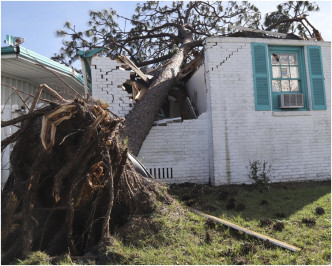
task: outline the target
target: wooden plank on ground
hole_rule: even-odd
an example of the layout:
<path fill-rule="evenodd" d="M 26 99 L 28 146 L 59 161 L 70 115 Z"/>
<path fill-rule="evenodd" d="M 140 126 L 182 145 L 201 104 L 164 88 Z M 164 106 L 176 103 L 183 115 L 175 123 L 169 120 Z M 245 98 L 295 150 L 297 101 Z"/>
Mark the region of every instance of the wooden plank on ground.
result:
<path fill-rule="evenodd" d="M 203 216 L 209 219 L 213 220 L 217 222 L 225 225 L 234 229 L 256 237 L 274 244 L 281 247 L 288 249 L 295 252 L 300 251 L 301 249 L 292 245 L 286 243 L 270 237 L 256 232 L 233 223 L 214 216 L 205 213 L 193 208 L 189 207 L 188 208 L 189 210 L 195 213 Z"/>

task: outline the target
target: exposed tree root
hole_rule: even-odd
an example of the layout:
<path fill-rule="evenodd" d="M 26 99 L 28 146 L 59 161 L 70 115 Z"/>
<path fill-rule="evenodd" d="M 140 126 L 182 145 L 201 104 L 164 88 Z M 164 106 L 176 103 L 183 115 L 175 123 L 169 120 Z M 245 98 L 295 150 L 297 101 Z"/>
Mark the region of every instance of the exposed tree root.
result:
<path fill-rule="evenodd" d="M 37 110 L 24 117 L 24 126 L 16 137 L 16 143 L 10 158 L 12 171 L 2 193 L 2 263 L 8 263 L 35 250 L 45 251 L 52 256 L 60 255 L 69 251 L 72 256 L 83 256 L 91 247 L 103 245 L 110 242 L 112 233 L 130 220 L 131 215 L 151 213 L 155 207 L 155 199 L 162 200 L 160 185 L 139 175 L 127 158 L 127 148 L 118 138 L 119 132 L 124 122 L 124 118 L 114 118 L 109 111 L 91 101 L 74 100 L 74 102 L 51 105 L 45 109 L 45 114 Z"/>

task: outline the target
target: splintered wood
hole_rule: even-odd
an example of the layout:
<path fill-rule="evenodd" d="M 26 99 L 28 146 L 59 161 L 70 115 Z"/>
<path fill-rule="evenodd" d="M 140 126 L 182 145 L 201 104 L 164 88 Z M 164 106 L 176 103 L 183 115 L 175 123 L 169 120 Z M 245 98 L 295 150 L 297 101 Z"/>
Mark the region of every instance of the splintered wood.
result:
<path fill-rule="evenodd" d="M 56 130 L 57 126 L 63 122 L 65 120 L 71 119 L 73 115 L 77 112 L 76 107 L 75 105 L 66 105 L 60 107 L 53 112 L 44 116 L 42 122 L 41 135 L 40 135 L 42 143 L 43 146 L 46 151 L 50 151 L 54 145 L 55 139 Z"/>

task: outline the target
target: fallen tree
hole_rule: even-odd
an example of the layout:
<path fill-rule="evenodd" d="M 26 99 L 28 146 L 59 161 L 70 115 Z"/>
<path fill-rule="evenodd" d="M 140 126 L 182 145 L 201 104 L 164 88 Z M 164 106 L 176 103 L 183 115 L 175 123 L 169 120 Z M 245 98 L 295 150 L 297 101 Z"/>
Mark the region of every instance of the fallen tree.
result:
<path fill-rule="evenodd" d="M 156 1 L 139 2 L 132 17 L 124 17 L 111 8 L 98 11 L 90 11 L 89 16 L 88 27 L 83 31 L 79 31 L 70 22 L 66 22 L 63 30 L 56 31 L 59 37 L 69 37 L 63 41 L 64 45 L 59 55 L 55 55 L 54 59 L 64 63 L 70 64 L 78 58 L 77 49 L 89 49 L 102 47 L 104 55 L 116 59 L 120 53 L 129 57 L 137 67 L 166 65 L 156 76 L 155 80 L 150 84 L 147 92 L 126 117 L 125 125 L 121 133 L 123 139 L 128 138 L 128 148 L 133 154 L 137 155 L 160 109 L 177 77 L 181 76 L 181 71 L 197 52 L 202 50 L 205 39 L 212 36 L 226 36 L 235 31 L 228 29 L 228 25 L 244 25 L 251 28 L 258 29 L 260 25 L 261 14 L 257 7 L 249 2 L 223 1 L 210 2 L 206 1 L 174 1 L 168 4 Z M 269 30 L 280 29 L 283 24 L 282 32 L 289 33 L 309 34 L 313 36 L 308 28 L 299 28 L 291 25 L 296 25 L 300 18 L 307 15 L 311 12 L 319 10 L 318 6 L 314 3 L 300 2 L 286 2 L 277 6 L 277 11 L 267 14 L 265 18 L 265 24 Z M 129 29 L 123 29 L 118 25 L 121 20 Z"/>
<path fill-rule="evenodd" d="M 2 142 L 2 149 L 11 143 L 16 142 L 11 158 L 11 173 L 2 193 L 2 262 L 7 263 L 33 250 L 45 250 L 50 256 L 67 252 L 77 256 L 84 255 L 91 247 L 105 245 L 111 241 L 111 235 L 116 229 L 128 222 L 132 214 L 148 214 L 155 209 L 155 200 L 167 201 L 168 197 L 161 186 L 137 174 L 127 159 L 127 147 L 137 155 L 167 94 L 178 75 L 181 68 L 192 54 L 193 49 L 201 49 L 205 38 L 223 32 L 224 28 L 219 26 L 233 22 L 245 21 L 251 25 L 257 25 L 257 9 L 249 4 L 238 5 L 232 1 L 226 8 L 219 2 L 212 4 L 208 2 L 188 2 L 184 10 L 182 2 L 174 2 L 173 8 L 165 8 L 154 2 L 149 2 L 140 7 L 142 11 L 130 21 L 137 27 L 116 39 L 108 33 L 105 39 L 109 53 L 125 50 L 132 59 L 143 51 L 155 51 L 138 57 L 141 62 L 135 61 L 138 66 L 163 62 L 171 58 L 171 63 L 162 69 L 149 87 L 148 92 L 125 118 L 115 118 L 99 103 L 78 98 L 74 101 L 65 100 L 58 96 L 59 102 L 52 102 L 46 108 L 34 111 L 35 105 L 39 98 L 38 93 L 27 115 L 12 121 L 3 121 L 1 126 L 8 126 L 24 121 L 23 126 L 14 134 Z M 98 25 L 99 20 L 103 20 L 105 13 L 92 12 L 94 23 Z M 83 43 L 82 34 L 67 26 L 72 31 L 73 43 L 79 38 Z M 98 46 L 95 42 L 88 44 L 83 47 L 89 48 Z M 153 27 L 149 26 L 151 19 L 163 18 L 159 21 L 152 21 Z M 168 20 L 176 16 L 175 23 Z M 74 50 L 78 47 L 68 47 Z M 248 9 L 252 12 L 248 16 Z"/>
<path fill-rule="evenodd" d="M 148 214 L 154 210 L 156 200 L 162 201 L 169 200 L 161 185 L 139 175 L 127 158 L 127 146 L 118 138 L 120 130 L 123 126 L 124 118 L 114 118 L 107 109 L 102 109 L 103 105 L 93 101 L 75 99 L 71 102 L 61 103 L 52 103 L 44 108 L 30 112 L 30 115 L 24 116 L 24 124 L 17 138 L 10 160 L 12 170 L 2 192 L 2 238 L 2 263 L 9 263 L 14 259 L 25 255 L 34 250 L 44 250 L 50 255 L 59 255 L 67 252 L 74 256 L 83 256 L 91 247 L 107 245 L 111 242 L 111 234 L 119 227 L 127 223 L 130 219 L 131 215 Z M 7 125 L 12 123 L 8 120 Z"/>

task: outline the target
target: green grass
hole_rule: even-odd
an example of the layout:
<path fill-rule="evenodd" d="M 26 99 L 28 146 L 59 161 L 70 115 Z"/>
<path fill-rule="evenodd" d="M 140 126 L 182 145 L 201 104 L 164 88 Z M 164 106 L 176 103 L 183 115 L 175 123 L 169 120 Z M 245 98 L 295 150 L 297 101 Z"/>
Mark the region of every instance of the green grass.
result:
<path fill-rule="evenodd" d="M 329 182 L 308 182 L 304 183 L 271 184 L 269 191 L 260 191 L 252 186 L 233 186 L 223 187 L 193 186 L 189 187 L 171 186 L 170 191 L 179 201 L 174 201 L 167 209 L 161 205 L 159 211 L 150 217 L 134 216 L 131 225 L 125 229 L 125 237 L 115 236 L 112 246 L 107 249 L 105 256 L 110 263 L 117 264 L 156 264 L 171 265 L 202 264 L 310 264 L 331 264 L 331 187 Z M 180 205 L 185 205 L 181 200 L 184 195 L 197 201 L 192 207 L 200 208 L 207 213 L 227 220 L 250 229 L 296 246 L 301 248 L 301 252 L 293 252 L 279 247 L 267 245 L 260 240 L 217 223 L 214 229 L 209 227 L 204 217 L 192 213 Z M 280 221 L 284 223 L 284 228 L 281 232 L 273 230 L 273 225 L 261 227 L 259 222 L 263 218 L 270 218 L 274 223 Z M 243 203 L 245 207 L 244 211 L 226 210 L 226 206 L 230 198 L 235 199 L 235 206 L 239 203 Z M 302 223 L 302 218 L 314 218 L 316 223 L 314 226 L 308 226 Z M 323 207 L 326 212 L 322 215 L 318 215 L 314 212 L 317 206 Z M 72 264 L 76 261 L 68 259 L 60 260 L 59 264 Z M 221 200 L 219 195 L 224 193 L 228 193 L 227 199 Z M 32 264 L 28 261 L 35 253 L 20 263 L 24 264 Z M 276 219 L 276 213 L 284 213 L 284 218 Z M 38 253 L 46 265 L 50 261 Z M 268 204 L 260 204 L 264 199 Z"/>

